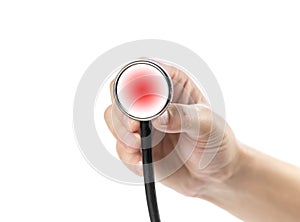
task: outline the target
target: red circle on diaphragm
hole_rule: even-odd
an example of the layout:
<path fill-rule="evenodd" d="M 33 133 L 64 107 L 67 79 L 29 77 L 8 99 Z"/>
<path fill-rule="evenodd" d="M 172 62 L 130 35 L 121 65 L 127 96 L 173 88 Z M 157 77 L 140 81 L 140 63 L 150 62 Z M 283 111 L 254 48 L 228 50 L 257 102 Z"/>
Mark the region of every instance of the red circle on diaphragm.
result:
<path fill-rule="evenodd" d="M 168 82 L 167 75 L 160 69 L 154 66 L 147 64 L 134 64 L 125 69 L 120 75 L 117 81 L 116 91 L 119 103 L 120 103 L 124 111 L 131 116 L 140 119 L 145 119 L 150 118 L 156 115 L 162 111 L 165 107 L 169 100 L 170 94 L 170 85 Z"/>

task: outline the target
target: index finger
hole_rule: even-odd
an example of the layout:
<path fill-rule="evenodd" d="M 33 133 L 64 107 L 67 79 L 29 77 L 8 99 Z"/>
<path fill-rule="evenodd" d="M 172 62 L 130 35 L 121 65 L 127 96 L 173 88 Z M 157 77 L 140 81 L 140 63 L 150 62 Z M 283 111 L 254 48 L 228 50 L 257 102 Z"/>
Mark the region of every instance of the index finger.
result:
<path fill-rule="evenodd" d="M 110 94 L 112 103 L 116 102 L 115 101 L 114 93 L 113 92 L 114 88 L 114 84 L 115 80 L 112 80 L 110 83 Z"/>
<path fill-rule="evenodd" d="M 139 122 L 135 120 L 131 119 L 122 112 L 120 110 L 117 105 L 115 101 L 114 92 L 113 93 L 114 87 L 114 79 L 110 84 L 110 90 L 111 100 L 113 105 L 111 106 L 113 107 L 112 110 L 113 114 L 118 118 L 129 131 L 133 132 L 137 132 L 139 129 Z"/>

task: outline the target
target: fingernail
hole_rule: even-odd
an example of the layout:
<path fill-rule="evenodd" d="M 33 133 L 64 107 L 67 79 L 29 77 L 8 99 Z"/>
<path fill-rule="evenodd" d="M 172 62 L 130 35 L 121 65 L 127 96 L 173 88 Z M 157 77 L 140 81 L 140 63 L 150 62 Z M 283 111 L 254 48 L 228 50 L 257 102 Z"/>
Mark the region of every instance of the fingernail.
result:
<path fill-rule="evenodd" d="M 130 119 L 129 123 L 130 125 L 134 125 L 136 121 L 132 119 Z"/>
<path fill-rule="evenodd" d="M 138 58 L 139 59 L 145 59 L 145 60 L 150 58 L 143 56 Z"/>

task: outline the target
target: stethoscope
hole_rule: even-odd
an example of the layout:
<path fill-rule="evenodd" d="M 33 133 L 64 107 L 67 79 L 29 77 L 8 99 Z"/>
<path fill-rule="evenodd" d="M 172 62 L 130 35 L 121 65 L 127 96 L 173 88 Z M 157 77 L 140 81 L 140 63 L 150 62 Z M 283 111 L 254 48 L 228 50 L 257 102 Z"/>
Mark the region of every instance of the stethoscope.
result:
<path fill-rule="evenodd" d="M 172 99 L 173 91 L 172 80 L 168 74 L 158 63 L 151 60 L 145 60 L 136 60 L 129 63 L 122 68 L 115 79 L 113 91 L 116 103 L 121 111 L 130 118 L 140 121 L 141 141 L 143 167 L 144 183 L 149 214 L 151 222 L 159 222 L 160 219 L 156 196 L 154 170 L 153 171 L 152 151 L 151 120 L 161 115 L 167 108 Z"/>

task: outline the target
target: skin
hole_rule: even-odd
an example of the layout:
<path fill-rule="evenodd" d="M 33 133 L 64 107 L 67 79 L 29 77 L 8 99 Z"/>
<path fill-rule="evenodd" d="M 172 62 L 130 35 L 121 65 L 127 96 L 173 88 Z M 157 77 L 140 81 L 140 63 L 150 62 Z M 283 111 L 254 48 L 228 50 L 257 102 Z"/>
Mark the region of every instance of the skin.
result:
<path fill-rule="evenodd" d="M 158 181 L 184 195 L 204 199 L 213 203 L 245 221 L 299 221 L 300 215 L 300 168 L 282 162 L 257 151 L 239 142 L 226 122 L 219 116 L 211 111 L 205 97 L 189 77 L 183 71 L 171 66 L 159 63 L 169 74 L 172 80 L 174 88 L 174 96 L 172 102 L 165 113 L 152 121 L 153 129 L 153 156 L 155 161 L 159 161 L 174 151 L 174 157 L 166 162 L 166 166 L 172 166 L 175 162 L 181 166 L 174 172 L 170 174 L 163 169 L 168 167 L 155 166 L 155 173 Z M 112 104 L 106 110 L 104 115 L 107 125 L 117 141 L 116 148 L 120 158 L 128 168 L 138 175 L 142 176 L 141 155 L 141 146 L 139 122 L 128 118 L 118 109 L 111 92 Z M 112 92 L 113 81 L 110 86 Z"/>

